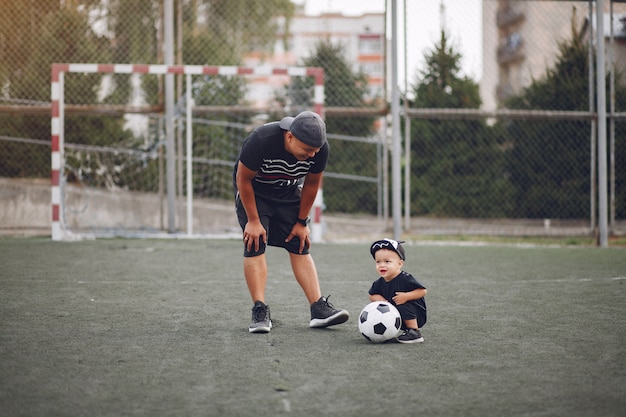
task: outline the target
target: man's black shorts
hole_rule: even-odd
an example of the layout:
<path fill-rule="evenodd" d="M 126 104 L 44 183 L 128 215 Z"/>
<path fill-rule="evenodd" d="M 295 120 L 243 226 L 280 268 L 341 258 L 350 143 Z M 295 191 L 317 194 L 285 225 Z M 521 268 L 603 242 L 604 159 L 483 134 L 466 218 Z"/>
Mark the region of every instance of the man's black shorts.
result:
<path fill-rule="evenodd" d="M 297 220 L 299 212 L 299 203 L 293 204 L 281 204 L 275 201 L 270 201 L 257 197 L 256 199 L 257 209 L 261 222 L 267 233 L 267 244 L 271 246 L 281 247 L 294 254 L 308 254 L 308 248 L 306 245 L 301 253 L 299 253 L 300 245 L 300 240 L 296 237 L 292 238 L 290 242 L 285 242 L 285 240 L 290 233 Z M 247 223 L 247 216 L 244 209 L 238 194 L 236 195 L 236 211 L 240 227 L 244 230 Z M 244 245 L 244 257 L 251 257 L 260 255 L 264 253 L 266 248 L 266 244 L 261 242 L 259 246 L 259 250 L 255 252 L 254 247 L 249 252 Z"/>

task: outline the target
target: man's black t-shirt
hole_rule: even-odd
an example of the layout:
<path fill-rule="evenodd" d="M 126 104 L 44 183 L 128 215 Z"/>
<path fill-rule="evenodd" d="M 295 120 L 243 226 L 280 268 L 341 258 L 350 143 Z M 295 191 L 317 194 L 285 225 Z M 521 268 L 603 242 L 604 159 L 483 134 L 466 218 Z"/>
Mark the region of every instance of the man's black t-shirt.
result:
<path fill-rule="evenodd" d="M 284 130 L 280 127 L 278 122 L 272 122 L 262 126 L 254 130 L 244 141 L 237 162 L 241 161 L 248 169 L 258 172 L 253 181 L 253 186 L 256 196 L 269 200 L 286 203 L 299 202 L 300 198 L 300 187 L 305 176 L 309 173 L 322 173 L 326 167 L 329 154 L 329 146 L 327 141 L 315 156 L 301 162 L 285 150 L 284 141 Z M 236 175 L 238 162 L 236 163 L 233 175 L 236 190 Z"/>

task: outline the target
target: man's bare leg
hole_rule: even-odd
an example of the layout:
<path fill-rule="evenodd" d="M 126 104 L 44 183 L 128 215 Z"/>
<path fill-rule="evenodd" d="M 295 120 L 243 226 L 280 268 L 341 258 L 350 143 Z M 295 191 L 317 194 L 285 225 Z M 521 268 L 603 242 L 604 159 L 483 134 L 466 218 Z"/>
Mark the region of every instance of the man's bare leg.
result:
<path fill-rule="evenodd" d="M 302 255 L 290 253 L 290 259 L 293 271 L 296 279 L 302 288 L 310 304 L 311 312 L 311 321 L 309 326 L 318 328 L 322 327 L 326 327 L 342 323 L 348 320 L 350 314 L 345 310 L 340 310 L 335 308 L 327 302 L 327 298 L 322 298 L 318 276 L 314 262 L 310 254 Z"/>
<path fill-rule="evenodd" d="M 265 294 L 268 272 L 265 253 L 254 257 L 245 257 L 243 262 L 245 279 L 253 302 L 260 301 L 265 303 Z"/>
<path fill-rule="evenodd" d="M 305 255 L 289 253 L 292 269 L 297 281 L 303 290 L 308 301 L 311 304 L 319 300 L 321 296 L 321 293 L 318 276 L 314 262 L 310 254 Z"/>
<path fill-rule="evenodd" d="M 249 333 L 266 333 L 270 331 L 272 327 L 271 317 L 269 307 L 265 303 L 265 292 L 267 280 L 267 268 L 265 254 L 254 257 L 244 257 L 244 273 L 251 297 L 255 305 L 252 310 L 252 319 L 249 328 Z"/>

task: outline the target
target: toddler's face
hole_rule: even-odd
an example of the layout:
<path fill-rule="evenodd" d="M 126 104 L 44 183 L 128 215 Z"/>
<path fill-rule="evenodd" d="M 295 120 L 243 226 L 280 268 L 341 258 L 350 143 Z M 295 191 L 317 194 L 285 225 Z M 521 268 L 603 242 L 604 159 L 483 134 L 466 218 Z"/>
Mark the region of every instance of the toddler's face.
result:
<path fill-rule="evenodd" d="M 387 249 L 381 249 L 375 252 L 375 263 L 378 274 L 386 280 L 384 281 L 389 281 L 397 276 L 401 272 L 404 262 L 395 251 Z"/>

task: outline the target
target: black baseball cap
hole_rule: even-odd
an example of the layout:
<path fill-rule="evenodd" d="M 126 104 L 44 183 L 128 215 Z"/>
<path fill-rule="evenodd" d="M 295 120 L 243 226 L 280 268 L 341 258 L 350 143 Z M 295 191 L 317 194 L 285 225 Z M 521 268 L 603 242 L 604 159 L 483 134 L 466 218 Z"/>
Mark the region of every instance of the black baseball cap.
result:
<path fill-rule="evenodd" d="M 402 241 L 397 241 L 392 239 L 384 238 L 386 239 L 379 240 L 373 243 L 370 248 L 370 252 L 373 258 L 376 252 L 381 249 L 386 249 L 394 251 L 398 254 L 403 261 L 405 260 L 405 253 L 404 249 L 401 244 L 406 242 Z"/>
<path fill-rule="evenodd" d="M 279 122 L 279 126 L 283 129 L 291 132 L 297 139 L 306 144 L 315 148 L 321 148 L 326 142 L 326 126 L 323 120 L 318 114 L 311 111 L 303 111 L 295 117 L 285 117 Z"/>

